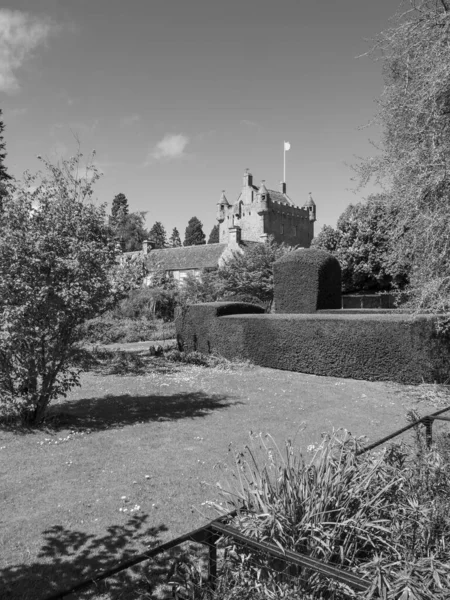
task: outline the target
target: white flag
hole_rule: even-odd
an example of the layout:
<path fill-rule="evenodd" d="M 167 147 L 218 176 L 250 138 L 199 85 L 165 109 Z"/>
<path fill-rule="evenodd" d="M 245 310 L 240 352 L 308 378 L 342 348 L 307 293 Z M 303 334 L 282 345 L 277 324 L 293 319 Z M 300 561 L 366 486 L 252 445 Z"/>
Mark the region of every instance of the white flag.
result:
<path fill-rule="evenodd" d="M 284 150 L 286 151 L 290 150 L 290 146 L 291 147 L 289 142 L 284 142 Z"/>

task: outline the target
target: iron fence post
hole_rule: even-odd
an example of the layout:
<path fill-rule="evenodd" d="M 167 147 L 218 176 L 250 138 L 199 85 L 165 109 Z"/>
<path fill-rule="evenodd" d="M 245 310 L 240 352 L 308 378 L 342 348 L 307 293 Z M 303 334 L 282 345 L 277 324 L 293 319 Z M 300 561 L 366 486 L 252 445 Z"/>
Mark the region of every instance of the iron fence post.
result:
<path fill-rule="evenodd" d="M 424 422 L 426 433 L 426 444 L 428 449 L 431 447 L 433 439 L 432 437 L 432 433 L 433 421 L 435 420 L 430 417 L 428 417 L 422 422 Z"/>
<path fill-rule="evenodd" d="M 218 536 L 210 529 L 208 533 L 207 540 L 208 545 L 209 549 L 208 564 L 209 586 L 211 590 L 215 590 L 217 575 L 217 548 L 216 543 Z"/>

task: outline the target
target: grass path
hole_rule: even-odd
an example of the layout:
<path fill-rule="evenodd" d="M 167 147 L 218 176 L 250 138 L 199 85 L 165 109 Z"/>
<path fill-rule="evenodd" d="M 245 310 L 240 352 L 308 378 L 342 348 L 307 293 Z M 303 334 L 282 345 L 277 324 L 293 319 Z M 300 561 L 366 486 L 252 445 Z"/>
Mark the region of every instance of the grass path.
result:
<path fill-rule="evenodd" d="M 61 416 L 50 429 L 26 433 L 0 430 L 0 513 L 1 527 L 0 580 L 7 584 L 0 595 L 2 599 L 38 600 L 50 592 L 96 570 L 192 529 L 215 516 L 203 502 L 218 499 L 216 484 L 221 475 L 216 466 L 226 460 L 230 443 L 237 449 L 248 441 L 248 432 L 270 432 L 281 445 L 288 436 L 303 448 L 319 440 L 321 432 L 344 426 L 356 435 L 368 435 L 372 441 L 403 425 L 406 410 L 416 406 L 424 413 L 437 409 L 432 386 L 407 387 L 393 384 L 321 377 L 254 367 L 227 371 L 182 365 L 171 366 L 155 358 L 152 370 L 146 374 L 130 376 L 83 374 L 81 387 L 56 404 L 54 412 Z M 111 588 L 111 598 L 126 598 L 116 589 Z M 445 399 L 444 391 L 438 403 Z"/>

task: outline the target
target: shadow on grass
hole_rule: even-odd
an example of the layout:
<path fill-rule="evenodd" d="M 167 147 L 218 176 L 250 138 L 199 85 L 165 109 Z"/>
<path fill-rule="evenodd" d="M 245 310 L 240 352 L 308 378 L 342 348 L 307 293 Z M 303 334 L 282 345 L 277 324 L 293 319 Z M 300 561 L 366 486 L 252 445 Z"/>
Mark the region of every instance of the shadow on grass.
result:
<path fill-rule="evenodd" d="M 55 432 L 71 429 L 79 431 L 87 430 L 91 432 L 143 423 L 158 421 L 172 421 L 205 417 L 215 410 L 222 410 L 238 404 L 243 404 L 239 401 L 232 401 L 228 396 L 216 394 L 206 394 L 202 392 L 187 392 L 166 396 L 159 395 L 135 396 L 127 394 L 115 396 L 109 395 L 98 398 L 91 398 L 67 401 L 49 409 L 48 416 L 41 426 L 33 429 L 20 426 L 16 423 L 6 422 L 0 425 L 2 429 L 21 434 L 45 432 Z"/>
<path fill-rule="evenodd" d="M 16 564 L 0 570 L 1 592 L 1 600 L 39 600 L 52 594 L 69 588 L 78 582 L 94 576 L 123 562 L 132 558 L 143 551 L 143 546 L 150 550 L 161 543 L 158 539 L 159 535 L 168 530 L 163 524 L 153 527 L 147 527 L 148 515 L 137 515 L 130 518 L 125 524 L 110 526 L 105 535 L 99 537 L 80 531 L 70 530 L 58 525 L 54 526 L 43 532 L 45 541 L 35 561 L 27 564 Z M 108 597 L 117 596 L 123 597 L 123 590 L 131 586 L 136 589 L 136 573 L 145 569 L 146 576 L 141 584 L 145 586 L 147 592 L 151 592 L 150 588 L 164 580 L 164 575 L 167 571 L 167 562 L 153 560 L 126 570 L 102 583 L 85 588 L 66 598 L 97 598 L 101 587 L 108 590 Z"/>

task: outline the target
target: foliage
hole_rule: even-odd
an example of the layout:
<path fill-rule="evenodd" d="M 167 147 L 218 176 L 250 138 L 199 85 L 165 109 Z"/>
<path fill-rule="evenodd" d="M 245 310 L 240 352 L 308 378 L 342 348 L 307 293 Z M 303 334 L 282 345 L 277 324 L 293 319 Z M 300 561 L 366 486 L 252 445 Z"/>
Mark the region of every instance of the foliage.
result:
<path fill-rule="evenodd" d="M 0 182 L 6 182 L 11 180 L 12 178 L 8 172 L 4 164 L 5 158 L 6 158 L 5 143 L 3 140 L 3 136 L 4 126 L 3 120 L 1 120 L 2 115 L 2 111 L 0 108 Z"/>
<path fill-rule="evenodd" d="M 234 523 L 245 535 L 276 544 L 283 548 L 300 552 L 354 572 L 372 582 L 371 590 L 358 598 L 370 598 L 427 600 L 431 597 L 443 600 L 449 596 L 450 584 L 449 549 L 450 523 L 447 508 L 450 497 L 448 441 L 440 448 L 426 449 L 422 435 L 417 432 L 418 444 L 412 448 L 402 444 L 393 444 L 380 451 L 356 455 L 362 447 L 362 438 L 355 438 L 345 431 L 340 430 L 324 436 L 319 446 L 309 446 L 307 458 L 287 441 L 283 453 L 270 436 L 252 435 L 250 445 L 235 454 L 234 467 L 225 470 L 227 481 L 220 489 L 227 506 L 215 505 L 221 514 L 236 507 L 239 511 Z M 313 597 L 327 597 L 327 582 L 306 571 L 303 580 L 305 591 L 314 593 Z M 419 415 L 412 413 L 409 418 L 416 420 Z"/>
<path fill-rule="evenodd" d="M 350 204 L 339 218 L 335 229 L 326 225 L 313 241 L 312 246 L 330 252 L 338 259 L 342 270 L 342 288 L 344 292 L 379 291 L 390 291 L 394 286 L 403 288 L 407 279 L 407 268 L 394 263 L 392 259 L 393 253 L 393 235 L 397 216 L 394 209 L 390 206 L 387 198 L 382 195 L 371 195 L 365 203 Z"/>
<path fill-rule="evenodd" d="M 184 306 L 188 304 L 211 302 L 215 302 L 221 298 L 221 291 L 218 279 L 218 269 L 203 269 L 198 277 L 189 273 L 182 283 L 184 284 L 180 288 L 179 303 Z"/>
<path fill-rule="evenodd" d="M 164 227 L 162 223 L 157 221 L 152 227 L 149 232 L 148 236 L 154 243 L 156 248 L 165 248 L 167 244 L 166 236 L 166 232 Z"/>
<path fill-rule="evenodd" d="M 219 355 L 213 354 L 204 354 L 198 351 L 187 352 L 176 349 L 172 349 L 164 353 L 164 358 L 170 362 L 181 363 L 212 368 L 217 368 L 223 370 L 230 370 L 242 368 L 249 368 L 253 365 L 248 361 L 231 361 Z"/>
<path fill-rule="evenodd" d="M 269 237 L 265 243 L 257 243 L 247 246 L 242 253 L 234 250 L 231 257 L 224 262 L 217 272 L 219 289 L 219 295 L 223 298 L 262 303 L 269 311 L 273 302 L 273 263 L 281 257 L 295 249 L 284 244 L 279 244 L 274 241 L 273 237 Z"/>
<path fill-rule="evenodd" d="M 174 320 L 175 313 L 175 309 L 179 301 L 179 286 L 176 280 L 162 268 L 156 270 L 152 275 L 149 287 L 149 292 L 152 296 L 154 305 L 154 313 L 156 317 L 161 319 L 166 322 Z"/>
<path fill-rule="evenodd" d="M 77 344 L 80 338 L 80 326 L 87 320 L 111 308 L 130 288 L 133 283 L 130 271 L 122 269 L 117 262 L 113 244 L 108 241 L 108 231 L 104 207 L 98 207 L 91 202 L 93 185 L 98 178 L 96 168 L 88 166 L 92 177 L 79 178 L 81 154 L 56 166 L 44 161 L 47 174 L 26 175 L 23 185 L 13 184 L 4 209 L 4 218 L 0 225 L 0 387 L 3 403 L 18 414 L 24 422 L 36 424 L 41 421 L 51 400 L 62 395 L 78 383 Z"/>
<path fill-rule="evenodd" d="M 169 243 L 170 247 L 178 247 L 182 246 L 182 244 L 179 232 L 177 228 L 173 228 L 173 230 L 170 238 L 169 239 Z"/>
<path fill-rule="evenodd" d="M 416 311 L 447 312 L 450 308 L 450 115 L 450 5 L 448 0 L 411 0 L 409 9 L 397 15 L 394 25 L 378 36 L 372 54 L 383 61 L 384 91 L 378 102 L 379 111 L 374 121 L 382 127 L 382 137 L 378 154 L 359 164 L 356 168 L 361 186 L 371 180 L 381 185 L 398 211 L 398 218 L 393 236 L 395 243 L 392 250 L 396 264 L 411 264 L 410 287 L 411 304 Z"/>
<path fill-rule="evenodd" d="M 156 340 L 175 339 L 175 332 L 173 323 L 166 323 L 155 317 L 155 293 L 150 287 L 142 287 L 131 290 L 127 296 L 117 304 L 115 308 L 101 316 L 87 322 L 83 328 L 83 340 L 90 343 L 107 344 L 121 342 L 125 343 Z"/>
<path fill-rule="evenodd" d="M 220 239 L 219 234 L 220 234 L 219 225 L 215 224 L 212 229 L 209 236 L 208 243 L 208 244 L 219 243 Z"/>
<path fill-rule="evenodd" d="M 110 220 L 114 239 L 120 242 L 121 248 L 124 252 L 128 252 L 141 250 L 143 241 L 148 238 L 148 233 L 145 227 L 145 212 L 136 212 L 124 214 L 119 213 L 118 218 Z"/>
<path fill-rule="evenodd" d="M 201 245 L 206 243 L 205 240 L 206 237 L 204 233 L 202 228 L 203 226 L 201 222 L 198 218 L 194 216 L 189 221 L 185 231 L 185 239 L 183 244 L 184 246 Z"/>
<path fill-rule="evenodd" d="M 123 193 L 118 193 L 114 198 L 112 204 L 111 211 L 111 215 L 114 220 L 116 219 L 119 220 L 123 217 L 129 213 L 128 200 Z"/>

